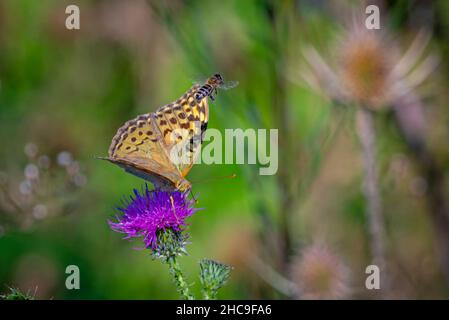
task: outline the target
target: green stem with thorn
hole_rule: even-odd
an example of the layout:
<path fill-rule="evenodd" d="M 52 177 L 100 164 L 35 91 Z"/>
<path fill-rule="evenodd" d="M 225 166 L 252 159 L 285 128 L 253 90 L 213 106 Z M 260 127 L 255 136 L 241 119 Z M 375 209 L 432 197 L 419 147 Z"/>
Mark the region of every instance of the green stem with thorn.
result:
<path fill-rule="evenodd" d="M 194 300 L 194 298 L 190 291 L 189 287 L 183 275 L 180 267 L 178 262 L 176 258 L 176 256 L 170 256 L 166 261 L 169 267 L 170 273 L 173 277 L 174 280 L 177 287 L 177 289 L 183 299 L 188 300 Z"/>

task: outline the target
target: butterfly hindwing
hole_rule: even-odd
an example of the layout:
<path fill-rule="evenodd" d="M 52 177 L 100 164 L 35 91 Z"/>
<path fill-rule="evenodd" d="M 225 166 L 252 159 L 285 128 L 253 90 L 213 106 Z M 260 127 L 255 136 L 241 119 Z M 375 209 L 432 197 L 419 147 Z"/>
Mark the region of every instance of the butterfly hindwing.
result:
<path fill-rule="evenodd" d="M 199 153 L 203 134 L 207 127 L 209 115 L 208 96 L 198 101 L 194 97 L 200 86 L 195 84 L 187 92 L 174 102 L 160 108 L 155 112 L 141 115 L 127 122 L 118 130 L 111 143 L 107 160 L 122 167 L 128 172 L 140 177 L 153 183 L 157 189 L 172 189 L 176 186 L 190 187 L 190 183 L 184 179 L 192 167 Z"/>
<path fill-rule="evenodd" d="M 180 177 L 180 173 L 168 158 L 164 149 L 161 143 L 162 138 L 157 128 L 153 124 L 153 119 L 152 114 L 146 114 L 129 121 L 119 129 L 116 135 L 113 139 L 109 151 L 109 160 L 119 165 L 129 172 L 138 176 L 147 175 L 152 175 L 165 178 L 175 184 Z M 144 171 L 140 175 L 133 171 L 129 166 L 134 166 L 136 170 Z M 145 178 L 147 180 L 153 182 L 151 179 Z"/>

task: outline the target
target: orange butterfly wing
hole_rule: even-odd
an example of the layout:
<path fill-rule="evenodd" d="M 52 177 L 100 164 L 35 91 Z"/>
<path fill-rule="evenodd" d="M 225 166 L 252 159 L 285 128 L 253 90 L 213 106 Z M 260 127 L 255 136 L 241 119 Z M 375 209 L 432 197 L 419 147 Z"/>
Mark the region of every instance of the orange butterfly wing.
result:
<path fill-rule="evenodd" d="M 107 160 L 122 167 L 128 172 L 151 182 L 158 188 L 172 188 L 182 182 L 189 184 L 184 178 L 192 167 L 199 153 L 202 135 L 207 126 L 208 118 L 208 102 L 206 97 L 198 103 L 193 96 L 199 86 L 195 85 L 180 98 L 173 103 L 161 107 L 156 112 L 141 115 L 127 122 L 118 130 L 111 143 Z M 176 155 L 185 151 L 182 162 L 176 161 Z"/>
<path fill-rule="evenodd" d="M 208 97 L 203 98 L 199 103 L 195 100 L 194 95 L 199 86 L 195 85 L 180 98 L 173 103 L 160 108 L 155 112 L 155 116 L 162 138 L 162 143 L 168 155 L 174 162 L 182 177 L 186 176 L 192 167 L 199 154 L 202 141 L 202 136 L 207 127 L 209 115 Z"/>

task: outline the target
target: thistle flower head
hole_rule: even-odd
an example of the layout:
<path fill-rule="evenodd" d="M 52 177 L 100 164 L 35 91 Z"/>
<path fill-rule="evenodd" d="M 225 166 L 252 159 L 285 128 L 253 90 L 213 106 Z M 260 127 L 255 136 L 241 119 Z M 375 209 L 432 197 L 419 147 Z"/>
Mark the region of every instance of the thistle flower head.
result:
<path fill-rule="evenodd" d="M 186 225 L 186 218 L 190 217 L 196 210 L 193 206 L 194 201 L 188 201 L 186 193 L 158 191 L 149 191 L 147 184 L 145 188 L 140 194 L 138 190 L 134 189 L 134 197 L 130 196 L 129 201 L 125 202 L 125 206 L 117 209 L 124 214 L 116 217 L 117 221 L 109 221 L 109 225 L 114 231 L 126 234 L 125 239 L 138 238 L 142 237 L 146 248 L 151 248 L 154 252 L 158 249 L 164 248 L 164 253 L 160 252 L 158 254 L 164 254 L 175 248 L 174 241 L 181 247 L 185 244 L 186 236 L 182 236 L 181 233 Z"/>
<path fill-rule="evenodd" d="M 347 268 L 340 258 L 323 245 L 316 244 L 303 249 L 301 254 L 295 257 L 292 262 L 290 267 L 291 275 L 291 279 L 298 287 L 302 298 L 309 299 L 338 299 L 345 298 L 349 292 L 348 282 L 349 272 Z"/>

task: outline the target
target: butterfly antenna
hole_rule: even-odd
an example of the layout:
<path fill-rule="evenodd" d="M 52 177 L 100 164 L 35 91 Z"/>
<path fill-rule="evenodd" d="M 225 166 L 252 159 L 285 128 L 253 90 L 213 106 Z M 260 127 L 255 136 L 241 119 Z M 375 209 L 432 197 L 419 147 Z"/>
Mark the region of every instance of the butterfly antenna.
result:
<path fill-rule="evenodd" d="M 192 188 L 190 191 L 190 196 L 191 194 L 192 199 L 195 203 L 199 203 L 198 202 L 197 198 L 193 192 Z"/>
<path fill-rule="evenodd" d="M 111 161 L 109 157 L 96 156 L 92 157 L 96 160 L 102 160 Z"/>
<path fill-rule="evenodd" d="M 233 174 L 226 176 L 210 178 L 210 179 L 201 180 L 193 182 L 191 183 L 201 183 L 214 181 L 224 179 L 233 179 L 237 177 L 237 176 L 234 172 Z"/>

